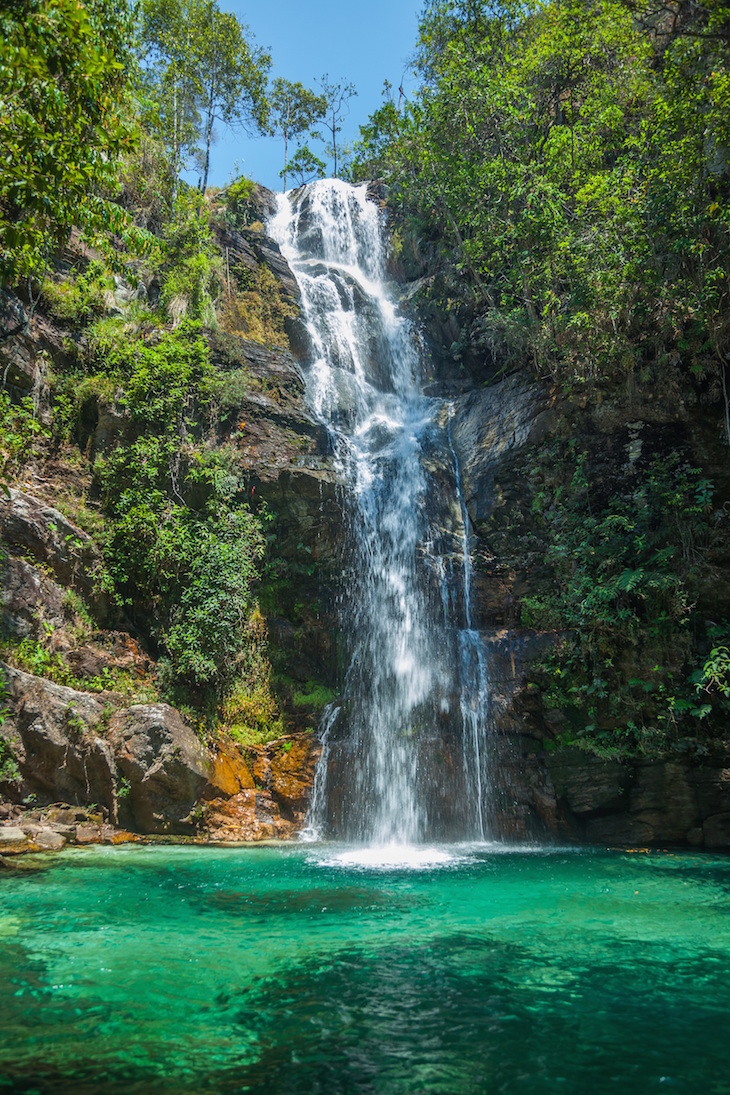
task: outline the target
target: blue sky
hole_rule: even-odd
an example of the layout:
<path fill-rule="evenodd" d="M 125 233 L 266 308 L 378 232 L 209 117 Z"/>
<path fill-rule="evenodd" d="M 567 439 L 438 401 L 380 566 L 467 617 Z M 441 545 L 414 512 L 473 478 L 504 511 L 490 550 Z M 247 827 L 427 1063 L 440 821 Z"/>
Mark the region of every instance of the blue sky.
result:
<path fill-rule="evenodd" d="M 234 12 L 253 32 L 257 44 L 270 50 L 272 57 L 271 77 L 280 76 L 316 88 L 315 79 L 328 72 L 331 82 L 342 78 L 355 84 L 359 95 L 350 101 L 350 113 L 340 138 L 345 142 L 358 136 L 358 127 L 381 104 L 383 81 L 389 79 L 396 91 L 416 44 L 418 19 L 423 7 L 423 0 L 368 0 L 354 4 L 342 0 L 253 0 L 250 4 L 237 0 L 219 0 L 220 8 Z M 283 165 L 283 146 L 281 140 L 270 138 L 249 138 L 240 132 L 219 127 L 218 140 L 212 151 L 211 185 L 224 185 L 234 176 L 243 173 L 273 189 L 281 189 L 281 179 L 277 176 Z M 312 149 L 324 160 L 320 144 Z M 413 86 L 412 78 L 405 86 Z"/>

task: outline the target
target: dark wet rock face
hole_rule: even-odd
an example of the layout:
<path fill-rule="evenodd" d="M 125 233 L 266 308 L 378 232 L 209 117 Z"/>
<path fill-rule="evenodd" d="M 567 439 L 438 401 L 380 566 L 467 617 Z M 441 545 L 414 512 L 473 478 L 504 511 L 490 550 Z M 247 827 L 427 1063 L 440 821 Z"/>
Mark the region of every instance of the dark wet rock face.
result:
<path fill-rule="evenodd" d="M 510 467 L 510 457 L 529 446 L 538 444 L 555 423 L 555 395 L 543 384 L 526 382 L 516 375 L 493 386 L 472 391 L 454 400 L 452 438 L 460 462 L 463 496 L 471 521 L 475 524 L 487 520 L 497 504 L 504 504 L 505 492 L 510 490 L 513 473 Z"/>
<path fill-rule="evenodd" d="M 471 524 L 474 557 L 473 602 L 489 664 L 490 716 L 495 737 L 495 790 L 499 832 L 513 838 L 545 837 L 611 845 L 685 845 L 712 848 L 730 847 L 730 756 L 721 748 L 660 758 L 605 759 L 584 750 L 559 746 L 565 719 L 561 712 L 544 709 L 531 667 L 551 651 L 556 636 L 520 627 L 520 600 L 533 591 L 536 578 L 544 584 L 551 579 L 531 537 L 529 477 L 544 442 L 570 434 L 577 450 L 587 452 L 593 480 L 602 493 L 593 502 L 603 506 L 636 475 L 637 460 L 678 451 L 712 477 L 721 494 L 727 490 L 728 467 L 718 457 L 718 445 L 691 404 L 658 389 L 649 403 L 641 408 L 619 399 L 571 404 L 546 386 L 515 376 L 453 399 L 452 438 L 461 469 L 463 493 Z M 726 578 L 728 560 L 714 553 L 715 576 L 699 604 L 715 619 L 728 601 Z"/>
<path fill-rule="evenodd" d="M 266 266 L 275 276 L 286 299 L 298 304 L 300 294 L 297 284 L 286 261 L 283 257 L 277 244 L 263 233 L 246 229 L 239 230 L 228 225 L 218 225 L 216 229 L 216 241 L 226 260 L 228 269 L 238 267 L 255 273 L 261 264 Z"/>
<path fill-rule="evenodd" d="M 629 764 L 604 760 L 571 750 L 564 750 L 546 762 L 557 800 L 556 823 L 557 831 L 570 831 L 593 844 L 686 844 L 715 848 L 730 845 L 730 755 L 720 754 L 697 763 L 670 761 L 634 761 Z"/>
<path fill-rule="evenodd" d="M 34 633 L 40 618 L 55 629 L 64 622 L 64 589 L 45 572 L 20 556 L 7 556 L 2 564 L 0 594 L 2 631 L 6 635 L 13 635 L 21 639 Z"/>

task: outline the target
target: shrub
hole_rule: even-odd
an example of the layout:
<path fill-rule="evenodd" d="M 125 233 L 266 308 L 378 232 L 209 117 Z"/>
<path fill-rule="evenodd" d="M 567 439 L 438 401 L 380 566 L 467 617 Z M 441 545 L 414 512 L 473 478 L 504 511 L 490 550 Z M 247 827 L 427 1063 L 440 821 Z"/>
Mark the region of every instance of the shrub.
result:
<path fill-rule="evenodd" d="M 50 431 L 39 419 L 31 396 L 23 397 L 18 403 L 14 403 L 7 392 L 0 390 L 0 474 L 4 475 L 16 470 L 23 465 L 35 450 L 36 441 L 46 439 L 50 436 Z"/>
<path fill-rule="evenodd" d="M 113 289 L 113 281 L 107 274 L 103 263 L 96 261 L 89 263 L 85 271 L 73 277 L 64 277 L 57 280 L 47 280 L 44 285 L 42 296 L 43 303 L 50 314 L 60 320 L 76 326 L 81 326 L 87 323 L 95 316 L 100 316 L 104 313 L 107 295 Z"/>
<path fill-rule="evenodd" d="M 239 229 L 247 226 L 255 209 L 256 185 L 253 180 L 241 177 L 230 185 L 225 192 L 226 207 L 228 218 L 234 226 Z"/>
<path fill-rule="evenodd" d="M 246 508 L 224 508 L 206 522 L 197 524 L 190 542 L 192 550 L 186 561 L 184 586 L 170 611 L 170 623 L 163 634 L 173 667 L 179 675 L 199 685 L 213 685 L 219 692 L 235 677 L 250 636 L 250 616 L 254 608 L 251 585 L 257 576 L 256 564 L 263 550 L 263 541 L 255 518 Z"/>

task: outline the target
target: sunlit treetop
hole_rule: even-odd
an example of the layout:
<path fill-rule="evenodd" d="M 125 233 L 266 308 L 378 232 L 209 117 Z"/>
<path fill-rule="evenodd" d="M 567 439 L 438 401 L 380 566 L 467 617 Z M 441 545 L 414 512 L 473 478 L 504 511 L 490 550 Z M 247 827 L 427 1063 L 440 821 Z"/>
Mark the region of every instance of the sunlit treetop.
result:
<path fill-rule="evenodd" d="M 120 210 L 101 196 L 113 184 L 118 156 L 132 145 L 130 78 L 133 67 L 130 15 L 125 0 L 5 0 L 0 16 L 0 280 L 6 283 L 42 271 L 56 248 L 64 243 L 73 225 L 92 232 L 114 226 L 122 217 Z"/>

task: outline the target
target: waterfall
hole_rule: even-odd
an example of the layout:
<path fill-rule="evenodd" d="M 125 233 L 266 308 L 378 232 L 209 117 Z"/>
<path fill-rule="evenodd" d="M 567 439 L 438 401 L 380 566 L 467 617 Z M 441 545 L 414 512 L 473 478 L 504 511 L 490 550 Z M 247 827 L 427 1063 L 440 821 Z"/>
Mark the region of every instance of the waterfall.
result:
<path fill-rule="evenodd" d="M 278 211 L 268 227 L 290 265 L 301 290 L 302 316 L 311 344 L 306 376 L 308 402 L 329 429 L 339 477 L 345 485 L 344 514 L 347 547 L 340 610 L 347 665 L 341 711 L 325 713 L 322 750 L 310 820 L 310 831 L 375 845 L 408 844 L 449 837 L 479 839 L 487 835 L 487 676 L 483 647 L 472 622 L 468 517 L 461 497 L 459 468 L 452 442 L 449 406 L 443 427 L 444 403 L 422 393 L 422 355 L 412 325 L 399 314 L 386 285 L 386 257 L 378 208 L 367 196 L 367 188 L 329 179 L 278 198 Z M 462 619 L 453 605 L 454 555 L 461 554 Z M 450 479 L 446 492 L 428 468 L 436 464 Z M 443 493 L 459 500 L 460 510 L 455 516 L 449 499 L 444 513 Z"/>

